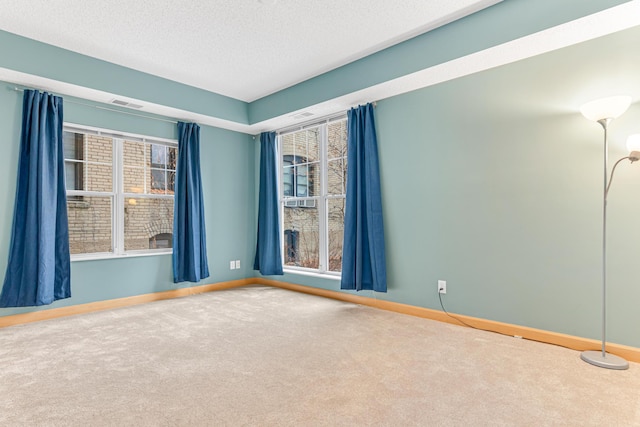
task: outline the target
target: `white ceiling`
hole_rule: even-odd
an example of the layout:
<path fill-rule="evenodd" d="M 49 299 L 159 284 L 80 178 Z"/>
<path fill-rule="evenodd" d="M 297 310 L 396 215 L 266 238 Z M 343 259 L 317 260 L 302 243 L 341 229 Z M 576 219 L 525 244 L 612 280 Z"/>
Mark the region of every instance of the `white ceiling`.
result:
<path fill-rule="evenodd" d="M 104 0 L 98 1 L 76 0 L 0 0 L 0 29 L 120 65 L 245 101 L 255 100 L 360 58 L 496 3 L 501 0 L 325 0 L 321 1 L 285 0 Z"/>

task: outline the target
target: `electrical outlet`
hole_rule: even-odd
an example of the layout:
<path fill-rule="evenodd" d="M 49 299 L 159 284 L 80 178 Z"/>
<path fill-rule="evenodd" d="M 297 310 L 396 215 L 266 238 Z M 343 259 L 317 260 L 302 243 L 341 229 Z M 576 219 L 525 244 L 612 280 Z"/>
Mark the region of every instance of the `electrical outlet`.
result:
<path fill-rule="evenodd" d="M 438 280 L 438 292 L 442 294 L 446 294 L 446 281 L 444 280 Z"/>
<path fill-rule="evenodd" d="M 236 268 L 235 265 L 235 261 L 230 261 L 230 269 L 232 270 Z"/>
<path fill-rule="evenodd" d="M 236 269 L 240 269 L 241 268 L 240 265 L 240 260 L 236 260 L 235 263 L 235 267 Z"/>

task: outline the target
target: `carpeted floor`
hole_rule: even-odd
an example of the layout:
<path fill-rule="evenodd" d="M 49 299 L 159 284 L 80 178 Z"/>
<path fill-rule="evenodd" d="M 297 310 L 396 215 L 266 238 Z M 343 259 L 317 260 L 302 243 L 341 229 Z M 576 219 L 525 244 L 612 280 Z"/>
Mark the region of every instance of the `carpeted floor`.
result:
<path fill-rule="evenodd" d="M 632 363 L 629 371 L 609 371 L 582 362 L 577 351 L 269 287 L 251 286 L 132 307 L 0 329 L 0 426 L 484 426 L 640 426 L 640 365 Z"/>

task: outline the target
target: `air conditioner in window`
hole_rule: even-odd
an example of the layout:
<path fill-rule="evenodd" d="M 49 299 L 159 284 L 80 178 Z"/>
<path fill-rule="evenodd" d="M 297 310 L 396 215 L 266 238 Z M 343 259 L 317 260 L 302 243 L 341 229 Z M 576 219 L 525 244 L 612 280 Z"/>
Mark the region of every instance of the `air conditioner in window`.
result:
<path fill-rule="evenodd" d="M 314 200 L 287 200 L 283 203 L 285 207 L 293 208 L 297 207 L 308 208 L 315 208 L 316 206 L 316 201 Z"/>
<path fill-rule="evenodd" d="M 314 200 L 299 200 L 298 202 L 298 206 L 301 207 L 308 208 L 312 208 L 316 206 L 316 201 Z"/>

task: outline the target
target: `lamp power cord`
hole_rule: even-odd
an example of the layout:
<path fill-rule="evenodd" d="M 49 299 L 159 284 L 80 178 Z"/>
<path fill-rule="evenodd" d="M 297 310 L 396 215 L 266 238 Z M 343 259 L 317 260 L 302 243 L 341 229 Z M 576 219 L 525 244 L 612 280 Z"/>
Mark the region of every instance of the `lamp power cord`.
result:
<path fill-rule="evenodd" d="M 525 337 L 497 331 L 489 329 L 482 328 L 475 326 L 471 325 L 459 318 L 449 313 L 444 306 L 442 299 L 442 293 L 438 292 L 439 299 L 442 310 L 445 314 L 463 325 L 476 330 L 482 330 L 480 331 L 490 332 L 514 338 L 523 339 L 531 341 L 539 342 L 545 344 L 554 345 L 576 351 L 576 349 L 565 345 L 552 343 L 547 342 Z"/>

